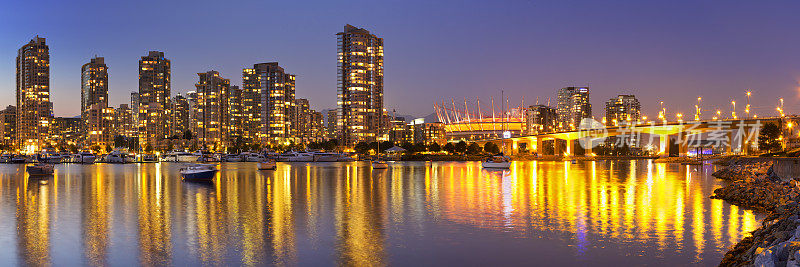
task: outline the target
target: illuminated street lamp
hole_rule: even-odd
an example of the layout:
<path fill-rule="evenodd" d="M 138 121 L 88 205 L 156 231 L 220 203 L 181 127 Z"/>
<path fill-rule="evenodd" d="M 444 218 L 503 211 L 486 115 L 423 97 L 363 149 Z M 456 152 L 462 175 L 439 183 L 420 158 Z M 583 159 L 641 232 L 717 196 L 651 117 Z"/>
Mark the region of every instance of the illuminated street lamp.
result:
<path fill-rule="evenodd" d="M 735 110 L 736 102 L 734 101 L 731 102 L 733 108 L 732 111 L 732 117 L 734 120 L 737 119 L 736 112 Z"/>
<path fill-rule="evenodd" d="M 747 99 L 745 110 L 747 116 L 745 117 L 749 117 L 750 109 L 750 101 L 751 91 L 747 91 L 746 93 Z"/>
<path fill-rule="evenodd" d="M 695 105 L 696 112 L 695 115 L 695 121 L 700 121 L 701 111 L 700 105 L 702 100 L 702 97 L 698 97 L 697 100 L 697 105 Z"/>
<path fill-rule="evenodd" d="M 682 113 L 677 113 L 676 116 L 679 123 L 683 122 L 682 121 L 682 115 L 683 117 Z"/>

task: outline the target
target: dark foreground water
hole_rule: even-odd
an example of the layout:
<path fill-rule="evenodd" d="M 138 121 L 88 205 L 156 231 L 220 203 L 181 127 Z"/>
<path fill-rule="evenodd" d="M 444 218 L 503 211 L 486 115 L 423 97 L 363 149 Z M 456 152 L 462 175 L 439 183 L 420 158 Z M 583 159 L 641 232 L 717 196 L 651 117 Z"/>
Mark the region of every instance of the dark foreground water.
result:
<path fill-rule="evenodd" d="M 484 171 L 478 163 L 393 163 L 388 170 L 372 170 L 364 163 L 279 164 L 277 171 L 257 171 L 254 163 L 224 163 L 213 185 L 182 182 L 177 171 L 182 164 L 58 165 L 55 177 L 43 182 L 27 179 L 23 165 L 0 165 L 0 262 L 4 265 L 201 265 L 479 265 L 490 266 L 517 265 L 577 265 L 644 264 L 663 265 L 716 265 L 726 250 L 759 224 L 760 216 L 708 196 L 722 183 L 710 176 L 714 167 L 655 164 L 645 161 L 604 161 L 573 164 L 557 162 L 516 162 L 511 171 Z"/>

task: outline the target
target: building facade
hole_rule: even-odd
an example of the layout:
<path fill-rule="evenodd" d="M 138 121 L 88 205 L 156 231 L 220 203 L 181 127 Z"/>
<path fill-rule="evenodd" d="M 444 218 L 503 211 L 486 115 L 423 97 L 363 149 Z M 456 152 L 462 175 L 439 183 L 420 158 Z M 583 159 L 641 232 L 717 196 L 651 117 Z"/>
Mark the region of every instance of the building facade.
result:
<path fill-rule="evenodd" d="M 526 132 L 527 135 L 533 135 L 541 133 L 555 132 L 557 129 L 557 113 L 555 108 L 544 105 L 532 105 L 527 109 L 525 118 Z"/>
<path fill-rule="evenodd" d="M 196 139 L 200 142 L 201 146 L 218 151 L 224 151 L 228 143 L 228 130 L 227 126 L 229 121 L 228 94 L 230 83 L 228 79 L 222 78 L 218 71 L 210 71 L 205 73 L 198 73 L 199 82 L 196 85 L 196 103 L 194 107 L 195 115 L 193 122 L 196 135 Z"/>
<path fill-rule="evenodd" d="M 119 135 L 126 137 L 137 137 L 138 135 L 133 118 L 133 112 L 128 104 L 120 104 L 120 106 L 114 110 L 114 136 Z"/>
<path fill-rule="evenodd" d="M 583 118 L 592 118 L 592 108 L 589 96 L 589 87 L 565 87 L 558 91 L 557 101 L 558 128 L 565 130 L 572 130 L 577 129 Z"/>
<path fill-rule="evenodd" d="M 35 153 L 49 145 L 47 142 L 53 117 L 52 112 L 52 104 L 50 100 L 50 81 L 49 72 L 50 68 L 49 49 L 44 38 L 36 37 L 20 48 L 16 60 L 16 113 L 17 117 L 15 131 L 15 147 L 27 154 Z"/>
<path fill-rule="evenodd" d="M 179 93 L 173 97 L 172 106 L 172 128 L 171 132 L 173 137 L 176 136 L 183 139 L 186 134 L 186 130 L 191 132 L 192 127 L 192 123 L 190 119 L 190 113 L 192 109 L 187 98 Z"/>
<path fill-rule="evenodd" d="M 295 103 L 295 76 L 287 73 L 277 62 L 255 64 L 251 69 L 243 69 L 243 98 L 242 103 L 243 109 L 242 113 L 243 125 L 244 129 L 258 129 L 257 131 L 253 130 L 245 131 L 245 138 L 259 143 L 263 146 L 281 144 L 287 142 L 292 136 L 292 115 Z"/>
<path fill-rule="evenodd" d="M 619 95 L 616 97 L 611 99 L 606 102 L 605 111 L 604 123 L 609 126 L 628 125 L 635 124 L 640 121 L 641 117 L 641 111 L 640 113 L 641 105 L 634 95 Z"/>
<path fill-rule="evenodd" d="M 16 121 L 16 112 L 17 110 L 15 106 L 10 105 L 0 112 L 0 144 L 3 148 L 3 150 L 11 150 L 14 146 L 15 135 Z"/>
<path fill-rule="evenodd" d="M 81 119 L 82 133 L 85 139 L 85 144 L 98 144 L 102 146 L 109 144 L 113 141 L 113 109 L 108 107 L 108 69 L 103 57 L 95 57 L 81 67 Z"/>
<path fill-rule="evenodd" d="M 340 133 L 341 138 L 340 143 L 347 146 L 363 141 L 371 142 L 377 140 L 383 119 L 383 78 L 384 74 L 383 49 L 383 39 L 378 37 L 366 30 L 349 25 L 344 26 L 344 31 L 337 34 L 338 60 L 337 69 L 337 99 Z"/>
<path fill-rule="evenodd" d="M 148 145 L 152 148 L 156 148 L 160 145 L 161 141 L 169 135 L 169 99 L 171 92 L 171 64 L 170 60 L 166 59 L 163 52 L 155 51 L 150 51 L 147 56 L 140 57 L 139 66 L 139 80 L 137 125 L 139 134 L 139 141 L 141 149 L 146 149 Z"/>

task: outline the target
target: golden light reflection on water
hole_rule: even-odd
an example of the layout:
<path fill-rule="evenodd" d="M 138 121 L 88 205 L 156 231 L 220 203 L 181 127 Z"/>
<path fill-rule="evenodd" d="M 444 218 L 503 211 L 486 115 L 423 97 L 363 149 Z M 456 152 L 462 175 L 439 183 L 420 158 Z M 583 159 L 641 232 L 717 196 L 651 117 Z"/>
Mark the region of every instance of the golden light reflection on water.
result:
<path fill-rule="evenodd" d="M 100 266 L 133 256 L 141 265 L 290 265 L 332 262 L 342 265 L 389 265 L 393 255 L 408 255 L 403 250 L 429 246 L 413 237 L 431 236 L 426 241 L 458 239 L 460 235 L 486 231 L 494 233 L 490 238 L 531 240 L 546 237 L 555 245 L 565 246 L 571 252 L 561 256 L 586 259 L 597 253 L 597 247 L 618 247 L 622 258 L 657 253 L 656 257 L 677 254 L 688 256 L 685 264 L 701 262 L 709 257 L 720 258 L 725 249 L 756 228 L 759 222 L 753 213 L 707 197 L 720 183 L 706 174 L 704 168 L 653 163 L 649 161 L 599 161 L 574 164 L 558 162 L 516 162 L 510 171 L 485 171 L 476 163 L 395 163 L 387 170 L 373 170 L 365 163 L 299 164 L 280 164 L 276 171 L 257 171 L 253 163 L 223 164 L 213 184 L 183 183 L 176 172 L 180 166 L 167 164 L 60 166 L 56 177 L 43 182 L 27 179 L 23 169 L 0 165 L 0 203 L 10 200 L 14 207 L 18 261 L 28 265 L 54 264 L 54 237 L 79 236 L 73 243 L 81 246 L 83 255 L 62 262 Z M 53 228 L 54 221 L 70 219 L 59 206 L 72 207 L 72 201 L 79 201 L 79 223 L 80 229 Z M 469 258 L 469 249 L 448 244 L 447 249 L 463 251 L 459 256 Z M 54 229 L 79 233 L 53 233 Z"/>

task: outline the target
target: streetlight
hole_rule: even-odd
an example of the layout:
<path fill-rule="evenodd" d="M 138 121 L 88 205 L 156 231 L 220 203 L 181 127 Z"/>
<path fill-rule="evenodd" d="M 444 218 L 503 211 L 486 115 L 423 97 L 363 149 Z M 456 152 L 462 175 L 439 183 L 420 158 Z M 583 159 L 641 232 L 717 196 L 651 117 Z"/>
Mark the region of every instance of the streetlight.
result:
<path fill-rule="evenodd" d="M 746 91 L 747 100 L 746 104 L 745 111 L 747 115 L 746 117 L 749 117 L 750 109 L 750 101 L 751 91 Z"/>
<path fill-rule="evenodd" d="M 783 117 L 785 116 L 784 111 L 784 99 L 782 98 L 780 98 L 780 116 Z"/>
<path fill-rule="evenodd" d="M 682 115 L 683 117 L 682 113 L 677 113 L 676 116 L 679 123 L 683 122 L 682 121 Z"/>
<path fill-rule="evenodd" d="M 701 111 L 700 105 L 702 100 L 702 97 L 698 97 L 697 100 L 697 105 L 695 105 L 696 111 L 695 117 L 695 121 L 700 121 Z"/>
<path fill-rule="evenodd" d="M 735 101 L 731 101 L 731 103 L 733 107 L 732 112 L 732 116 L 735 121 L 737 118 L 735 110 L 736 103 Z"/>

